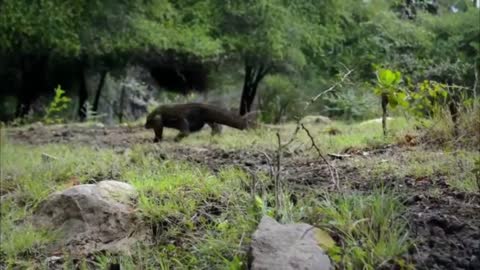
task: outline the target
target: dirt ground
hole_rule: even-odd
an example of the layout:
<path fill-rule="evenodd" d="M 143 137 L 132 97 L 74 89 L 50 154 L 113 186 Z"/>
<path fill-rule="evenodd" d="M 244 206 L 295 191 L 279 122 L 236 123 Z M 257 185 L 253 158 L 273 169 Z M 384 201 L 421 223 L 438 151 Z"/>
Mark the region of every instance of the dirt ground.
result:
<path fill-rule="evenodd" d="M 453 191 L 441 177 L 432 181 L 414 181 L 406 177 L 402 179 L 385 179 L 385 183 L 397 189 L 406 198 L 405 203 L 408 208 L 406 217 L 409 221 L 411 233 L 416 240 L 416 245 L 406 257 L 414 262 L 417 269 L 480 269 L 480 194 L 469 194 Z M 153 133 L 140 127 L 129 128 L 125 127 L 106 128 L 102 127 L 58 126 L 52 129 L 39 126 L 28 129 L 11 129 L 7 131 L 8 138 L 17 143 L 38 145 L 50 143 L 83 144 L 101 148 L 106 147 L 121 151 L 138 144 L 152 144 Z M 265 153 L 253 149 L 236 151 L 207 147 L 189 147 L 181 143 L 168 142 L 165 146 L 152 147 L 162 158 L 170 158 L 203 164 L 215 172 L 222 166 L 235 165 L 257 172 L 261 171 L 268 172 L 269 166 L 266 155 L 273 157 L 274 153 Z M 282 161 L 282 177 L 300 197 L 304 188 L 332 189 L 328 167 L 318 159 L 310 158 L 301 154 L 285 155 Z M 335 161 L 341 185 L 347 188 L 368 192 L 375 184 L 358 172 L 366 168 L 358 168 L 351 159 L 369 157 L 356 156 L 349 158 Z M 409 151 L 399 147 L 374 150 L 371 155 L 378 155 L 387 160 L 394 158 L 398 151 Z M 441 193 L 433 196 L 426 191 L 435 187 Z M 168 153 L 167 157 L 162 156 L 162 153 Z"/>

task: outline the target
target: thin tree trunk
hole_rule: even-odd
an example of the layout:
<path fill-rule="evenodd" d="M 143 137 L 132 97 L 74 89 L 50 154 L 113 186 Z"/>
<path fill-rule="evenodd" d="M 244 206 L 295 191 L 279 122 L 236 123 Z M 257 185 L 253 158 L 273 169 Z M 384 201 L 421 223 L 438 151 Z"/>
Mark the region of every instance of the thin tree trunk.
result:
<path fill-rule="evenodd" d="M 78 75 L 79 83 L 80 81 L 79 94 L 79 106 L 78 115 L 81 121 L 85 120 L 87 116 L 87 112 L 88 108 L 86 108 L 86 102 L 88 98 L 88 94 L 86 86 L 85 75 L 85 69 L 82 63 L 79 69 Z"/>
<path fill-rule="evenodd" d="M 384 136 L 387 136 L 387 120 L 388 112 L 387 114 L 388 97 L 386 94 L 382 94 L 381 98 L 382 112 L 382 125 Z"/>
<path fill-rule="evenodd" d="M 459 104 L 458 104 L 455 96 L 452 96 L 451 100 L 449 104 L 449 109 L 451 116 L 451 117 L 453 124 L 453 128 L 454 136 L 458 136 L 458 115 L 459 109 L 458 111 Z"/>
<path fill-rule="evenodd" d="M 105 70 L 101 72 L 100 76 L 100 80 L 97 88 L 95 97 L 93 105 L 93 111 L 98 112 L 98 107 L 99 101 L 101 94 L 105 81 L 107 73 L 107 70 Z"/>
<path fill-rule="evenodd" d="M 124 107 L 125 91 L 125 87 L 122 87 L 120 98 L 119 111 L 118 115 L 119 119 L 119 123 L 122 123 L 123 121 L 123 111 Z"/>
<path fill-rule="evenodd" d="M 479 100 L 477 98 L 477 89 L 479 82 L 479 77 L 477 65 L 477 61 L 475 61 L 475 68 L 474 72 L 475 78 L 473 89 L 472 88 L 473 94 L 473 99 L 474 105 L 473 103 L 474 111 L 478 110 L 477 109 L 479 104 Z M 480 1 L 479 2 L 480 4 Z"/>

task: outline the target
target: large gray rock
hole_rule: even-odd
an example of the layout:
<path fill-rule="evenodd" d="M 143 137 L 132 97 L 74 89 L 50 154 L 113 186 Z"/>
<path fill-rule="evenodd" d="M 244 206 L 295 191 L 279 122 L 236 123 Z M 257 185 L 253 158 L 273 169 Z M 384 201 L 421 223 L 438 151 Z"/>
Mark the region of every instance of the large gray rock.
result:
<path fill-rule="evenodd" d="M 328 270 L 333 269 L 329 258 L 319 245 L 315 237 L 315 229 L 310 225 L 302 223 L 284 225 L 280 224 L 270 217 L 265 216 L 262 219 L 256 231 L 253 236 L 251 247 L 251 270 L 291 270 L 295 269 L 310 270 Z"/>
<path fill-rule="evenodd" d="M 148 112 L 149 107 L 153 107 L 156 105 L 155 96 L 158 91 L 158 86 L 150 75 L 150 73 L 147 69 L 137 66 L 129 66 L 121 73 L 112 75 L 108 73 L 101 91 L 98 107 L 98 120 L 108 124 L 112 124 L 120 122 L 133 121 L 141 117 L 145 116 Z M 99 73 L 94 73 L 87 76 L 87 86 L 89 99 L 88 104 L 93 104 L 100 78 Z"/>
<path fill-rule="evenodd" d="M 114 252 L 128 251 L 132 244 L 142 240 L 147 235 L 142 231 L 135 214 L 135 207 L 137 196 L 135 189 L 129 184 L 116 181 L 108 180 L 93 184 L 89 184 L 74 186 L 64 191 L 51 194 L 35 211 L 32 221 L 35 226 L 58 232 L 58 237 L 51 247 L 51 251 L 54 252 L 66 249 L 74 254 L 81 255 L 87 254 L 97 251 L 106 250 Z"/>

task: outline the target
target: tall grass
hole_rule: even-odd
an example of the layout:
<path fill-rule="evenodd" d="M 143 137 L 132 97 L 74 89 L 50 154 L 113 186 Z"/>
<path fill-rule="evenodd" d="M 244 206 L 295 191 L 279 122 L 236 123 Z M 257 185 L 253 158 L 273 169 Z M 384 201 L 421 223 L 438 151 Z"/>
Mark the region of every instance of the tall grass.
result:
<path fill-rule="evenodd" d="M 313 222 L 319 226 L 327 229 L 340 237 L 341 249 L 331 251 L 332 257 L 336 259 L 337 266 L 343 269 L 377 269 L 389 265 L 405 265 L 400 257 L 407 252 L 411 244 L 408 233 L 407 223 L 403 216 L 405 209 L 400 199 L 394 193 L 377 190 L 369 194 L 351 193 L 326 195 L 318 204 L 312 216 Z"/>

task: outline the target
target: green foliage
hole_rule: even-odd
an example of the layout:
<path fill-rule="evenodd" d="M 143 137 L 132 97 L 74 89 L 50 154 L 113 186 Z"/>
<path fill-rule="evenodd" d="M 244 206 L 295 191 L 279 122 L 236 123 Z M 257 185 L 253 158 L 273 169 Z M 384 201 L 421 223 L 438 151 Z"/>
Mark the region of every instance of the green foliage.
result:
<path fill-rule="evenodd" d="M 449 90 L 447 85 L 433 81 L 425 80 L 415 85 L 414 86 L 407 77 L 408 86 L 402 85 L 402 79 L 400 71 L 393 71 L 389 69 L 378 69 L 377 86 L 374 90 L 374 94 L 381 96 L 383 95 L 387 97 L 388 101 L 388 105 L 392 108 L 399 106 L 406 112 L 408 112 L 420 119 L 426 115 L 434 116 L 439 113 L 440 113 L 446 104 L 447 98 L 449 95 Z"/>
<path fill-rule="evenodd" d="M 46 114 L 44 118 L 45 123 L 49 124 L 56 123 L 60 123 L 64 121 L 62 117 L 62 113 L 67 109 L 71 102 L 71 98 L 64 96 L 65 92 L 59 84 L 55 90 L 55 95 L 53 99 L 49 105 L 47 109 Z"/>
<path fill-rule="evenodd" d="M 1 244 L 0 245 L 0 252 L 6 255 L 8 265 L 14 265 L 16 262 L 16 257 L 35 254 L 53 240 L 54 238 L 50 232 L 42 230 L 36 230 L 33 226 L 29 225 L 16 226 L 13 224 L 6 224 L 6 222 L 2 222 L 2 230 L 8 230 L 10 233 L 3 235 Z M 7 221 L 11 221 L 8 218 Z"/>
<path fill-rule="evenodd" d="M 74 1 L 44 0 L 32 2 L 25 1 L 5 0 L 0 6 L 0 59 L 11 59 L 14 64 L 20 59 L 34 57 L 50 57 L 54 63 L 80 60 L 91 67 L 111 69 L 124 66 L 129 60 L 147 59 L 154 62 L 169 59 L 175 62 L 187 59 L 199 62 L 207 61 L 222 64 L 224 59 L 234 66 L 232 73 L 241 65 L 266 68 L 267 75 L 278 72 L 293 74 L 301 78 L 302 84 L 295 87 L 295 91 L 309 93 L 314 92 L 320 86 L 319 81 L 329 82 L 345 66 L 355 71 L 352 79 L 362 83 L 373 79 L 372 63 L 387 64 L 393 69 L 401 72 L 402 76 L 411 78 L 414 84 L 427 80 L 470 87 L 475 79 L 472 71 L 480 66 L 480 31 L 478 24 L 480 13 L 470 3 L 466 3 L 460 12 L 454 13 L 447 10 L 449 4 L 441 3 L 439 15 L 425 14 L 420 7 L 414 20 L 402 20 L 395 11 L 396 2 L 379 0 L 363 1 L 350 0 L 328 1 L 301 0 L 292 2 L 276 0 L 249 1 L 231 0 L 186 0 L 118 1 L 110 0 Z M 345 91 L 327 102 L 330 112 L 356 118 L 364 111 L 349 104 L 355 95 Z M 403 101 L 402 93 L 390 92 L 391 107 Z M 11 77 L 0 65 L 0 76 Z"/>
<path fill-rule="evenodd" d="M 400 71 L 393 71 L 389 69 L 378 68 L 377 71 L 377 86 L 374 90 L 374 93 L 379 96 L 386 96 L 388 100 L 388 105 L 394 108 L 398 105 L 405 106 L 409 105 L 406 100 L 406 95 L 399 86 L 401 82 L 402 77 Z"/>
<path fill-rule="evenodd" d="M 418 118 L 424 117 L 427 113 L 431 116 L 438 115 L 442 109 L 442 105 L 445 106 L 447 100 L 448 94 L 447 86 L 443 84 L 438 83 L 434 81 L 425 81 L 416 86 L 417 91 L 413 91 L 409 93 L 409 98 L 410 102 L 407 107 L 412 114 Z"/>
<path fill-rule="evenodd" d="M 296 90 L 295 85 L 286 78 L 279 75 L 274 75 L 266 77 L 264 86 L 259 96 L 259 109 L 261 112 L 261 117 L 264 122 L 271 123 L 278 123 L 283 119 L 292 119 L 299 116 L 298 115 L 301 111 L 301 103 L 302 97 L 300 92 Z"/>
<path fill-rule="evenodd" d="M 346 87 L 330 95 L 325 96 L 322 101 L 323 109 L 328 116 L 338 117 L 347 121 L 374 118 L 377 114 L 376 107 L 370 105 L 376 102 L 375 96 L 370 92 L 370 89 L 366 90 L 361 86 L 355 85 L 352 87 Z"/>
<path fill-rule="evenodd" d="M 48 48 L 54 53 L 62 55 L 78 55 L 80 48 L 80 40 L 76 28 L 76 13 L 75 9 L 76 5 L 60 0 L 44 0 L 31 2 L 27 1 L 5 0 L 0 5 L 0 38 L 2 41 L 0 45 L 0 52 L 6 52 L 18 54 L 18 55 L 31 53 L 36 54 L 41 52 Z"/>
<path fill-rule="evenodd" d="M 402 217 L 405 210 L 400 199 L 394 195 L 381 191 L 375 191 L 369 195 L 352 194 L 334 195 L 329 195 L 322 201 L 316 211 L 317 215 L 323 218 L 317 222 L 340 234 L 343 242 L 343 250 L 335 248 L 329 251 L 337 265 L 345 269 L 377 269 L 387 261 L 399 265 L 404 263 L 400 256 L 408 250 L 410 243 L 406 221 Z"/>

